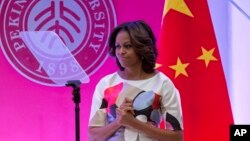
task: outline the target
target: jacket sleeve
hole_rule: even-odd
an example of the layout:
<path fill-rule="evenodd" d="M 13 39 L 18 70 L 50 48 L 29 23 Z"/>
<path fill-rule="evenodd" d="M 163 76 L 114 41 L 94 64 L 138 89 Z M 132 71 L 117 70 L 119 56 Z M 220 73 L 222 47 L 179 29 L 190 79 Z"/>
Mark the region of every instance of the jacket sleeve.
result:
<path fill-rule="evenodd" d="M 103 81 L 100 81 L 96 86 L 93 96 L 92 100 L 90 116 L 89 121 L 89 126 L 104 126 L 106 123 L 106 117 L 107 119 L 106 110 L 106 106 L 104 105 L 108 105 L 105 103 L 104 96 L 104 86 Z"/>
<path fill-rule="evenodd" d="M 171 81 L 165 81 L 167 82 L 163 83 L 163 93 L 161 102 L 162 108 L 161 106 L 163 117 L 164 117 L 165 127 L 172 130 L 183 130 L 183 126 L 182 111 L 181 102 L 179 92 L 175 87 Z"/>

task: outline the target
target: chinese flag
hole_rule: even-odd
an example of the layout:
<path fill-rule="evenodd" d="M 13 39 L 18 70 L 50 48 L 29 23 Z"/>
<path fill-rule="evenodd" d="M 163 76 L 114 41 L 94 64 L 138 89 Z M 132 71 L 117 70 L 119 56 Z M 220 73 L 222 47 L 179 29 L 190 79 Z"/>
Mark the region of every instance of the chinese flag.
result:
<path fill-rule="evenodd" d="M 159 53 L 158 63 L 161 65 L 158 69 L 162 71 L 169 76 L 179 90 L 181 98 L 183 112 L 184 126 L 184 141 L 229 141 L 229 130 L 230 124 L 233 124 L 233 120 L 229 98 L 221 60 L 209 12 L 208 5 L 206 0 L 166 0 L 164 8 L 161 33 L 158 41 Z"/>

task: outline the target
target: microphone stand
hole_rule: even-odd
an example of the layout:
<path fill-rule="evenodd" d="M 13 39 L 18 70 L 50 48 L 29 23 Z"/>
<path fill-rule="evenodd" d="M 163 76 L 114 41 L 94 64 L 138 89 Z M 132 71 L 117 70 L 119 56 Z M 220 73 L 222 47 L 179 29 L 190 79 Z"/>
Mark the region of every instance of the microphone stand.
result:
<path fill-rule="evenodd" d="M 72 81 L 67 81 L 66 86 L 70 86 L 73 87 L 73 93 L 72 91 L 73 96 L 73 100 L 75 104 L 75 121 L 76 141 L 80 141 L 80 114 L 79 116 L 80 109 L 79 105 L 80 101 L 80 87 L 79 87 L 81 83 L 79 80 L 70 80 Z"/>

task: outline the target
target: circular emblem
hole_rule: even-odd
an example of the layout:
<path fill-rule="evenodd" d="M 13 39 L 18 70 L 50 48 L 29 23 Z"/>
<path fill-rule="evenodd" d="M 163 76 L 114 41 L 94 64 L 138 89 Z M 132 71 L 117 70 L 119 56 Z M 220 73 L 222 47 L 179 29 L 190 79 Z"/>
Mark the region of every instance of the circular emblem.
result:
<path fill-rule="evenodd" d="M 86 79 L 97 71 L 107 58 L 107 43 L 108 37 L 111 31 L 116 25 L 116 17 L 114 8 L 112 2 L 108 0 L 102 0 L 94 1 L 90 0 L 82 1 L 70 1 L 66 0 L 62 1 L 57 0 L 45 1 L 10 1 L 6 0 L 2 2 L 1 6 L 1 48 L 9 62 L 20 74 L 32 81 L 40 84 L 52 86 L 63 86 L 67 80 L 80 79 Z"/>

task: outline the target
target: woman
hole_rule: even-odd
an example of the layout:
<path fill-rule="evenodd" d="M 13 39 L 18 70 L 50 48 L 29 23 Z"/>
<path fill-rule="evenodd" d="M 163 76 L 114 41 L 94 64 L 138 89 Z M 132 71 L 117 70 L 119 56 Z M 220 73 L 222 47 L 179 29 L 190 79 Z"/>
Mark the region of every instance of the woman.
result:
<path fill-rule="evenodd" d="M 92 106 L 89 124 L 89 140 L 107 141 L 156 141 L 183 141 L 183 133 L 182 112 L 178 90 L 174 86 L 170 79 L 161 72 L 155 70 L 155 66 L 157 55 L 156 41 L 150 26 L 143 21 L 133 21 L 124 23 L 116 27 L 112 32 L 109 39 L 109 53 L 116 58 L 117 63 L 120 69 L 116 72 L 108 75 L 101 79 L 97 85 L 93 97 Z"/>

